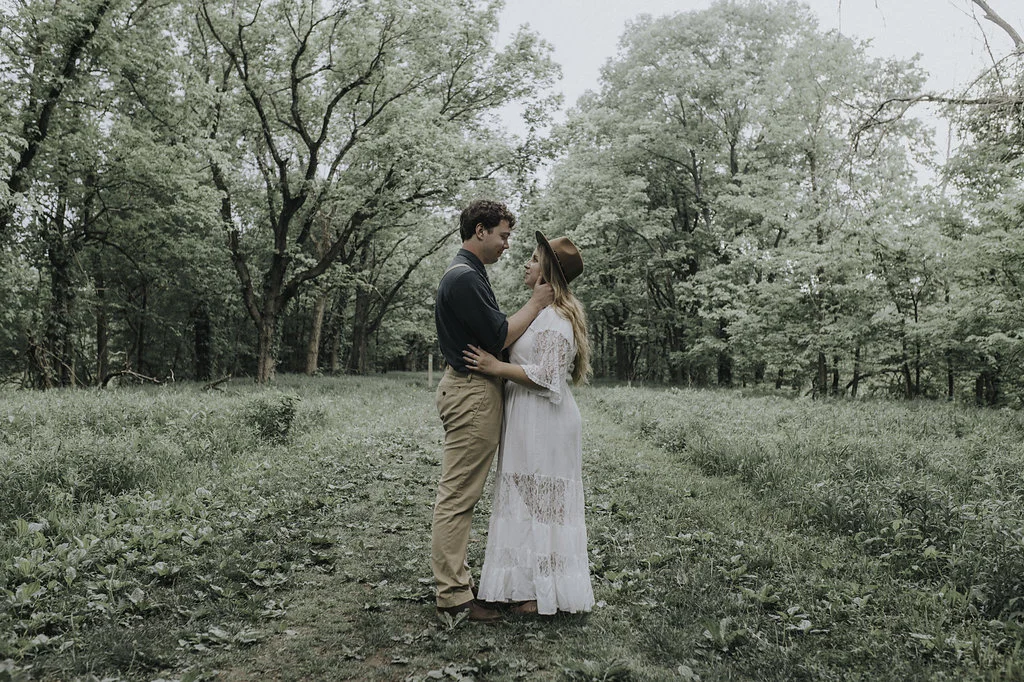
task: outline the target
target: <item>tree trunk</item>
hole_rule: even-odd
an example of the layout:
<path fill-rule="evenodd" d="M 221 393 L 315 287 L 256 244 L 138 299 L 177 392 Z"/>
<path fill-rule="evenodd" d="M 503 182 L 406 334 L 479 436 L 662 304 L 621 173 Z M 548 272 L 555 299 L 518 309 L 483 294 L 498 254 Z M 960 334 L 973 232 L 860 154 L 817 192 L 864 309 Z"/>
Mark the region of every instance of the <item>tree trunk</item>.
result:
<path fill-rule="evenodd" d="M 839 383 L 840 378 L 839 373 L 839 358 L 834 356 L 833 361 L 832 372 L 831 395 L 836 397 L 840 396 Z"/>
<path fill-rule="evenodd" d="M 615 334 L 615 356 L 616 378 L 621 381 L 625 381 L 631 379 L 630 372 L 631 365 L 627 340 L 623 334 Z"/>
<path fill-rule="evenodd" d="M 341 356 L 341 342 L 342 336 L 340 328 L 331 332 L 328 345 L 329 353 L 328 367 L 331 374 L 337 374 L 341 366 L 340 358 Z"/>
<path fill-rule="evenodd" d="M 733 378 L 732 374 L 733 364 L 732 358 L 728 348 L 728 343 L 729 337 L 725 319 L 720 319 L 717 326 L 716 337 L 724 342 L 726 346 L 723 350 L 719 351 L 717 361 L 717 382 L 719 386 L 732 386 Z"/>
<path fill-rule="evenodd" d="M 916 296 L 912 298 L 913 308 L 913 314 L 915 326 L 914 355 L 914 396 L 921 396 L 921 346 L 918 334 L 916 331 L 919 323 L 919 304 Z"/>
<path fill-rule="evenodd" d="M 359 374 L 368 374 L 369 360 L 368 355 L 369 337 L 372 332 L 369 326 L 370 304 L 370 290 L 365 287 L 359 287 L 356 292 L 352 322 L 351 343 L 347 367 L 348 372 Z"/>
<path fill-rule="evenodd" d="M 142 293 L 138 320 L 138 324 L 135 348 L 136 355 L 135 364 L 135 370 L 146 375 L 144 364 L 144 355 L 147 329 L 146 320 L 148 313 L 148 283 L 143 281 L 142 288 Z"/>
<path fill-rule="evenodd" d="M 828 380 L 827 373 L 827 362 L 824 352 L 819 352 L 817 357 L 815 378 L 813 390 L 814 397 L 825 396 L 827 391 L 827 384 Z"/>
<path fill-rule="evenodd" d="M 602 376 L 611 377 L 615 375 L 613 356 L 614 351 L 613 340 L 613 336 L 610 330 L 610 326 L 605 322 L 599 325 L 600 332 L 598 337 L 601 351 L 600 354 L 600 369 L 594 370 Z"/>
<path fill-rule="evenodd" d="M 314 375 L 318 370 L 319 355 L 323 331 L 324 322 L 329 296 L 329 291 L 318 292 L 314 306 L 312 320 L 312 327 L 306 355 L 305 371 L 306 375 Z"/>
<path fill-rule="evenodd" d="M 277 316 L 265 311 L 257 327 L 258 338 L 257 343 L 257 371 L 256 382 L 262 384 L 268 383 L 274 378 L 276 369 L 276 354 Z"/>
<path fill-rule="evenodd" d="M 192 314 L 194 333 L 195 375 L 197 380 L 206 381 L 211 380 L 213 371 L 212 362 L 212 327 L 209 308 L 205 300 L 201 300 L 194 309 Z"/>
<path fill-rule="evenodd" d="M 352 329 L 351 344 L 349 351 L 349 359 L 347 365 L 348 372 L 361 375 L 368 373 L 369 359 L 368 360 L 369 338 L 369 334 L 364 324 L 360 322 L 355 322 Z"/>
<path fill-rule="evenodd" d="M 920 343 L 915 340 L 914 379 L 915 377 L 914 392 L 914 396 L 919 396 L 922 394 L 921 387 L 921 374 L 922 368 Z"/>
<path fill-rule="evenodd" d="M 784 382 L 784 369 L 779 369 L 776 377 L 775 384 L 775 389 L 779 391 L 782 387 Z"/>
<path fill-rule="evenodd" d="M 61 200 L 58 215 L 47 231 L 47 256 L 50 268 L 50 310 L 47 322 L 46 345 L 46 352 L 49 358 L 49 369 L 53 374 L 50 383 L 63 387 L 72 384 L 72 344 L 71 335 L 74 292 L 70 268 L 74 258 L 73 252 L 62 234 L 65 203 Z"/>
<path fill-rule="evenodd" d="M 952 402 L 955 398 L 955 377 L 952 352 L 947 348 L 944 354 L 946 363 L 947 383 L 947 399 Z M 944 292 L 944 300 L 947 305 L 950 303 L 950 294 L 948 284 Z"/>
<path fill-rule="evenodd" d="M 853 376 L 851 382 L 851 397 L 856 398 L 860 380 L 861 346 L 858 342 L 855 348 L 854 359 Z"/>
<path fill-rule="evenodd" d="M 901 335 L 901 365 L 900 369 L 905 385 L 905 398 L 909 400 L 915 397 L 914 388 L 907 350 L 907 344 L 906 335 Z"/>
<path fill-rule="evenodd" d="M 664 379 L 663 370 L 664 363 L 661 361 L 664 354 L 664 346 L 659 343 L 657 348 L 652 337 L 659 336 L 655 330 L 655 323 L 648 308 L 646 324 L 647 333 L 643 343 L 645 351 L 644 357 L 645 375 L 647 379 L 661 383 Z"/>
<path fill-rule="evenodd" d="M 733 383 L 732 364 L 733 366 L 731 355 L 726 351 L 722 351 L 718 353 L 717 364 L 717 384 L 720 386 L 731 387 Z"/>
<path fill-rule="evenodd" d="M 97 257 L 95 265 L 94 282 L 97 299 L 95 315 L 96 319 L 96 385 L 101 385 L 109 369 L 109 338 L 105 278 Z"/>
<path fill-rule="evenodd" d="M 680 358 L 685 357 L 686 346 L 685 329 L 682 325 L 673 325 L 671 328 L 671 343 L 670 345 L 671 353 L 670 357 L 675 357 L 669 361 L 670 373 L 671 380 L 673 384 L 682 384 L 685 376 L 685 363 Z"/>
<path fill-rule="evenodd" d="M 333 299 L 325 324 L 327 331 L 327 339 L 324 344 L 328 351 L 328 369 L 331 374 L 338 374 L 342 368 L 342 343 L 346 318 L 346 310 L 348 305 L 349 293 L 348 289 L 341 289 Z"/>
<path fill-rule="evenodd" d="M 1000 400 L 1000 381 L 998 373 L 992 370 L 986 369 L 980 373 L 976 380 L 976 384 L 975 388 L 977 404 L 983 406 L 996 406 Z"/>
<path fill-rule="evenodd" d="M 34 333 L 30 333 L 28 341 L 28 364 L 27 377 L 31 387 L 46 390 L 53 388 L 51 364 L 44 343 L 40 342 Z"/>
<path fill-rule="evenodd" d="M 955 397 L 955 376 L 953 368 L 952 355 L 949 351 L 946 351 L 945 356 L 947 368 L 947 398 L 949 401 L 953 401 Z"/>

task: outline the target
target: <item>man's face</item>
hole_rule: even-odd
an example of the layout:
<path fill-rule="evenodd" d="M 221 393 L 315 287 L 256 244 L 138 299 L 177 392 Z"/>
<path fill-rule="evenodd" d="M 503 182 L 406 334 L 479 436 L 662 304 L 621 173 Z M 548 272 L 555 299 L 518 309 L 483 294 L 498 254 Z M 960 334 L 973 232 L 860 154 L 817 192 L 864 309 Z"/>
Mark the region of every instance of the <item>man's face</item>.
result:
<path fill-rule="evenodd" d="M 476 235 L 482 242 L 480 246 L 481 258 L 483 263 L 489 265 L 497 262 L 504 251 L 509 248 L 508 240 L 512 231 L 507 221 L 503 219 L 495 228 L 489 231 L 481 224 L 477 225 Z"/>

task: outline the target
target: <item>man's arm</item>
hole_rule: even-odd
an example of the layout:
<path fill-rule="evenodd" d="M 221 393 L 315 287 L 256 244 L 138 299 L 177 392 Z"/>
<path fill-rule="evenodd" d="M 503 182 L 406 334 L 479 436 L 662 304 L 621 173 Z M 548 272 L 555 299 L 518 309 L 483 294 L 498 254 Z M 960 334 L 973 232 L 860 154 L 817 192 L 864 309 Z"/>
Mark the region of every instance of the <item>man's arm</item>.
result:
<path fill-rule="evenodd" d="M 531 297 L 521 309 L 507 318 L 508 325 L 503 349 L 509 348 L 526 330 L 541 311 L 553 302 L 553 290 L 550 284 L 545 282 L 537 284 L 534 288 Z"/>

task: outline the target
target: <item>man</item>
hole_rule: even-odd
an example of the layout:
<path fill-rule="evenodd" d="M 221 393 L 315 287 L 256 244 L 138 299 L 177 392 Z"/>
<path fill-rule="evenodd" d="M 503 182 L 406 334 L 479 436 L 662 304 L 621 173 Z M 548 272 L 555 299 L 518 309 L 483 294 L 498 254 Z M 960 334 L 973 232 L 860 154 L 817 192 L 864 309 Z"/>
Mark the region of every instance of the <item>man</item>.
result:
<path fill-rule="evenodd" d="M 448 365 L 436 392 L 436 403 L 445 431 L 442 471 L 433 515 L 431 561 L 437 588 L 436 602 L 438 614 L 466 611 L 469 620 L 488 622 L 500 619 L 500 613 L 475 600 L 467 558 L 467 549 L 474 506 L 479 501 L 500 438 L 503 390 L 501 380 L 468 371 L 461 354 L 471 343 L 498 356 L 526 331 L 533 319 L 554 299 L 550 284 L 537 285 L 529 301 L 516 313 L 507 317 L 498 306 L 484 266 L 496 263 L 505 250 L 516 219 L 503 203 L 479 200 L 466 207 L 459 218 L 462 247 L 441 278 L 436 299 L 435 320 L 440 348 Z"/>

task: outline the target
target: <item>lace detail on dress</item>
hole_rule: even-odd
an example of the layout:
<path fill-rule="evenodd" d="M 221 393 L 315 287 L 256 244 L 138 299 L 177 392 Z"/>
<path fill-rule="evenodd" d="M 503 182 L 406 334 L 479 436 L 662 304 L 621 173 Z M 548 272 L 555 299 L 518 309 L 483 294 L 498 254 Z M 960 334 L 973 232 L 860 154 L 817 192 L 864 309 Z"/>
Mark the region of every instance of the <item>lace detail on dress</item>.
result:
<path fill-rule="evenodd" d="M 535 555 L 520 548 L 501 548 L 494 553 L 493 559 L 507 570 L 512 569 L 530 569 L 535 576 L 548 578 L 558 576 L 568 576 L 575 577 L 581 574 L 587 577 L 589 582 L 589 561 L 586 555 L 565 555 L 557 552 L 543 555 Z"/>
<path fill-rule="evenodd" d="M 556 525 L 566 524 L 566 518 L 573 519 L 575 513 L 581 515 L 583 510 L 582 489 L 572 481 L 562 478 L 531 474 L 502 472 L 497 480 L 492 514 L 497 517 L 514 519 L 529 518 L 540 523 Z"/>
<path fill-rule="evenodd" d="M 561 389 L 565 382 L 575 354 L 572 342 L 561 333 L 552 329 L 545 329 L 536 333 L 533 357 L 537 358 L 534 364 L 523 365 L 523 369 L 530 380 L 547 390 L 545 394 L 553 404 L 560 404 L 562 395 Z"/>

